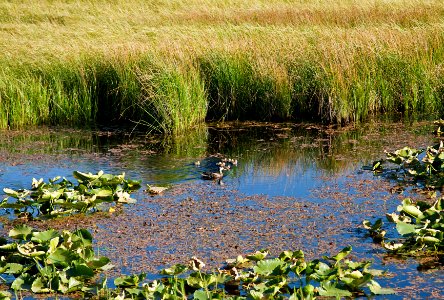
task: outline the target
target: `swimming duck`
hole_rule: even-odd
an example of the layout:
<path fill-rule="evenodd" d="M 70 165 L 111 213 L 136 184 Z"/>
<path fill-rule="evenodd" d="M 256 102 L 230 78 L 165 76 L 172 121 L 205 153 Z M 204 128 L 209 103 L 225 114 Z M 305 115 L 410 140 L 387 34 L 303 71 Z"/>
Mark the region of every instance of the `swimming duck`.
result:
<path fill-rule="evenodd" d="M 204 172 L 201 174 L 203 179 L 221 179 L 223 176 L 223 172 L 224 168 L 223 167 L 219 167 L 219 172 Z"/>

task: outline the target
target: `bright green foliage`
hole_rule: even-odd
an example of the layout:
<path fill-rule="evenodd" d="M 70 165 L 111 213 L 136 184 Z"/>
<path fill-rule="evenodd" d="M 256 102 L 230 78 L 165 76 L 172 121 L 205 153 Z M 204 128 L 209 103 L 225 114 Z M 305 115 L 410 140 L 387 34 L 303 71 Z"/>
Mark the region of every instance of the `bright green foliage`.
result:
<path fill-rule="evenodd" d="M 371 167 L 364 167 L 364 169 L 371 170 L 376 174 L 382 174 L 391 178 L 394 178 L 403 184 L 418 183 L 428 189 L 441 189 L 444 185 L 444 145 L 442 141 L 440 143 L 433 146 L 429 146 L 426 150 L 420 150 L 407 147 L 391 152 L 387 152 L 387 156 L 386 161 L 394 164 L 398 166 L 396 169 L 389 169 L 384 167 L 384 160 L 375 161 Z M 422 158 L 419 157 L 424 154 Z"/>
<path fill-rule="evenodd" d="M 387 214 L 387 219 L 391 222 L 396 224 L 396 229 L 403 239 L 398 241 L 389 241 L 384 238 L 385 231 L 382 228 L 382 222 L 379 218 L 373 225 L 368 221 L 364 221 L 364 227 L 369 230 L 370 234 L 376 242 L 380 242 L 383 247 L 390 251 L 401 254 L 420 255 L 431 253 L 443 253 L 444 249 L 444 199 L 440 198 L 432 205 L 424 202 L 412 203 L 410 199 L 403 200 L 402 204 L 397 207 L 399 214 L 395 213 Z"/>
<path fill-rule="evenodd" d="M 373 224 L 369 221 L 363 221 L 364 228 L 368 230 L 374 242 L 379 243 L 386 249 L 393 253 L 418 256 L 430 254 L 442 254 L 444 250 L 444 214 L 443 209 L 444 201 L 442 197 L 433 204 L 422 202 L 413 203 L 411 199 L 404 199 L 397 209 L 398 213 L 386 214 L 388 221 L 396 224 L 396 231 L 401 235 L 402 239 L 389 241 L 385 236 L 387 231 L 383 229 L 383 223 L 380 218 Z M 387 154 L 387 161 L 397 165 L 396 169 L 387 169 L 382 166 L 383 160 L 374 162 L 372 167 L 364 167 L 376 174 L 380 174 L 397 180 L 401 187 L 414 183 L 416 187 L 421 187 L 423 191 L 429 192 L 431 196 L 436 197 L 436 192 L 430 193 L 430 191 L 442 189 L 444 185 L 444 145 L 441 140 L 440 143 L 429 147 L 425 151 L 406 147 Z M 434 133 L 439 137 L 441 133 L 441 127 L 444 123 L 441 119 L 434 124 L 438 126 Z"/>
<path fill-rule="evenodd" d="M 0 291 L 0 300 L 10 300 L 12 296 L 12 294 L 10 292 L 6 291 Z"/>
<path fill-rule="evenodd" d="M 14 275 L 15 279 L 10 284 L 10 288 L 16 291 L 23 290 L 30 290 L 35 293 L 68 293 L 76 291 L 88 291 L 88 281 L 99 271 L 106 270 L 112 267 L 107 257 L 97 258 L 92 247 L 92 235 L 86 230 L 82 229 L 72 232 L 64 230 L 62 234 L 52 229 L 40 232 L 26 225 L 19 225 L 10 231 L 8 236 L 15 241 L 9 241 L 2 237 L 0 243 L 0 274 Z M 7 299 L 7 292 L 0 295 L 0 299 Z"/>
<path fill-rule="evenodd" d="M 0 207 L 13 209 L 22 216 L 32 217 L 35 215 L 41 215 L 45 217 L 53 217 L 91 211 L 96 209 L 97 205 L 103 202 L 134 203 L 134 199 L 130 198 L 130 193 L 140 188 L 140 182 L 127 179 L 125 179 L 125 173 L 118 175 L 105 174 L 102 170 L 96 174 L 74 171 L 73 175 L 78 181 L 77 185 L 66 179 L 59 176 L 52 179 L 47 183 L 42 180 L 33 179 L 31 189 L 13 190 L 6 187 L 3 191 L 9 196 L 0 203 Z"/>
<path fill-rule="evenodd" d="M 169 274 L 161 280 L 142 284 L 140 278 L 144 278 L 144 274 L 122 277 L 115 280 L 115 285 L 119 287 L 114 290 L 104 288 L 99 291 L 99 298 L 116 299 L 184 299 L 192 297 L 198 299 L 314 299 L 318 296 L 337 297 L 350 297 L 365 294 L 387 294 L 394 293 L 394 290 L 381 288 L 373 277 L 384 274 L 380 271 L 370 269 L 371 261 L 354 262 L 344 258 L 352 251 L 352 247 L 346 247 L 335 256 L 306 262 L 302 251 L 285 251 L 276 258 L 266 259 L 267 251 L 259 251 L 244 258 L 240 256 L 227 262 L 226 267 L 215 272 L 203 272 L 200 268 L 196 268 L 196 257 L 191 261 L 189 266 L 179 265 L 163 270 L 161 274 Z"/>

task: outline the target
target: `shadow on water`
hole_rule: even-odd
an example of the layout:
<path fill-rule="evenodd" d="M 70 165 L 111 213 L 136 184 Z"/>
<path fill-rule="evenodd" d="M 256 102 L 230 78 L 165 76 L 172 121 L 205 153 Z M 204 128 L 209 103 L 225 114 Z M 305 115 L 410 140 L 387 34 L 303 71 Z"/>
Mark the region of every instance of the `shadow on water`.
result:
<path fill-rule="evenodd" d="M 398 288 L 399 294 L 389 298 L 418 298 L 442 296 L 439 287 L 444 279 L 442 270 L 431 272 L 422 268 L 427 262 L 420 262 L 410 259 L 400 261 L 384 255 L 359 228 L 363 219 L 375 219 L 394 210 L 404 195 L 389 194 L 390 183 L 360 170 L 362 166 L 384 156 L 384 150 L 392 150 L 406 146 L 421 148 L 432 142 L 432 123 L 424 122 L 401 123 L 373 122 L 354 127 L 321 126 L 310 124 L 237 123 L 212 124 L 191 131 L 186 135 L 168 139 L 135 131 L 100 128 L 92 130 L 76 130 L 65 128 L 42 128 L 26 131 L 5 131 L 0 134 L 0 187 L 19 188 L 28 187 L 33 177 L 46 179 L 60 175 L 70 178 L 73 170 L 96 172 L 100 170 L 110 173 L 126 172 L 127 176 L 151 184 L 173 186 L 164 195 L 152 197 L 143 191 L 136 193 L 138 203 L 124 208 L 113 214 L 105 212 L 83 217 L 78 216 L 33 225 L 59 228 L 84 226 L 93 230 L 101 253 L 110 257 L 118 268 L 108 276 L 145 271 L 155 274 L 162 267 L 185 261 L 193 255 L 203 258 L 211 266 L 220 266 L 223 260 L 266 247 L 276 254 L 284 250 L 301 248 L 312 258 L 338 251 L 347 245 L 354 245 L 354 259 L 373 259 L 377 267 L 389 270 L 390 277 L 378 280 L 386 286 Z M 201 171 L 217 171 L 216 162 L 225 157 L 238 159 L 238 165 L 227 172 L 222 184 L 201 180 Z M 11 226 L 5 221 L 3 232 Z M 0 216 L 11 212 L 1 211 Z"/>

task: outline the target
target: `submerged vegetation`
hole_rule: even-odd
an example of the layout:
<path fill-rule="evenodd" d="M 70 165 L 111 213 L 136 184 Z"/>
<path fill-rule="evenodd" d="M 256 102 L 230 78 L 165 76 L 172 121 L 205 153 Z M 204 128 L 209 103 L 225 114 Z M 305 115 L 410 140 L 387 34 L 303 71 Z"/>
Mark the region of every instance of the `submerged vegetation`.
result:
<path fill-rule="evenodd" d="M 47 184 L 43 179 L 37 180 L 33 177 L 31 190 L 26 189 L 14 190 L 7 188 L 2 189 L 8 197 L 4 198 L 0 204 L 0 208 L 13 209 L 17 216 L 22 218 L 29 219 L 41 217 L 49 218 L 96 210 L 99 204 L 105 202 L 128 203 L 135 203 L 135 199 L 130 198 L 130 193 L 140 188 L 140 182 L 132 180 L 125 179 L 125 174 L 118 175 L 104 174 L 103 170 L 96 174 L 84 173 L 78 171 L 74 171 L 72 176 L 78 181 L 77 185 L 66 179 L 59 176 L 49 180 Z"/>
<path fill-rule="evenodd" d="M 329 122 L 363 121 L 369 114 L 383 112 L 426 113 L 442 113 L 444 42 L 443 26 L 444 4 L 440 1 L 397 0 L 393 1 L 318 1 L 311 3 L 304 1 L 262 0 L 236 1 L 177 0 L 165 2 L 153 1 L 33 1 L 25 3 L 7 2 L 0 3 L 0 42 L 2 46 L 0 57 L 0 128 L 14 128 L 40 124 L 81 124 L 99 122 L 132 121 L 163 132 L 182 132 L 206 120 L 252 119 L 263 120 L 311 119 Z"/>

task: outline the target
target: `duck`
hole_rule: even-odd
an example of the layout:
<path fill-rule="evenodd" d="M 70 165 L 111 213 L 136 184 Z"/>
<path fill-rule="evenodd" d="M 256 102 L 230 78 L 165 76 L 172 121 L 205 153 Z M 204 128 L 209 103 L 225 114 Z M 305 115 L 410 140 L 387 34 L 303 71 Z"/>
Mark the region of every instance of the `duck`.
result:
<path fill-rule="evenodd" d="M 219 167 L 219 172 L 204 172 L 201 174 L 203 179 L 209 179 L 211 180 L 220 179 L 222 178 L 224 174 L 223 173 L 224 168 L 223 167 Z"/>

